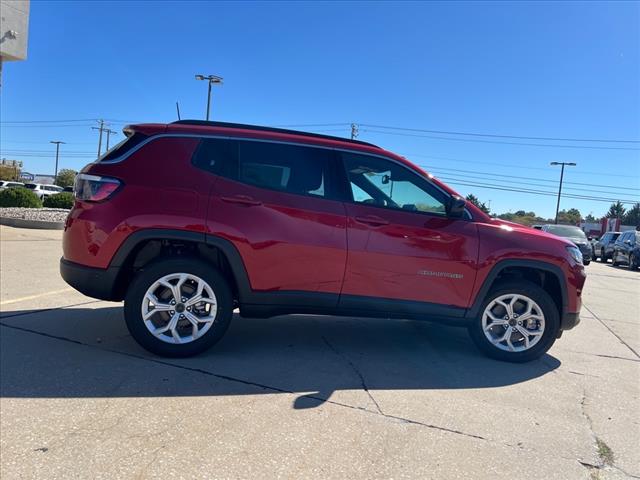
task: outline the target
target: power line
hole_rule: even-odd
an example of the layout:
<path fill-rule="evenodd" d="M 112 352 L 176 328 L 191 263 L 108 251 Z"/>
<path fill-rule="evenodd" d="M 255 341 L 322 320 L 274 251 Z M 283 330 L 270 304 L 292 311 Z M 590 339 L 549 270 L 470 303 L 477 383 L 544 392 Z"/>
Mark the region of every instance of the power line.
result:
<path fill-rule="evenodd" d="M 362 123 L 361 125 L 366 127 L 387 129 L 427 133 L 431 133 L 452 135 L 471 136 L 498 138 L 507 138 L 516 139 L 535 140 L 558 141 L 596 142 L 609 143 L 640 143 L 640 140 L 599 139 L 568 138 L 548 137 L 524 136 L 492 134 L 469 132 L 444 131 L 436 130 L 419 129 L 415 128 L 399 127 L 386 126 Z"/>
<path fill-rule="evenodd" d="M 417 157 L 453 161 L 453 162 L 470 163 L 477 165 L 489 165 L 513 168 L 514 164 L 508 164 L 492 162 L 486 162 L 482 161 L 461 159 L 449 157 L 442 157 L 411 153 L 402 153 L 406 157 Z M 583 175 L 593 175 L 615 177 L 620 177 L 629 178 L 629 174 L 607 174 L 599 172 L 585 171 L 577 171 L 572 173 L 574 175 L 578 174 Z M 519 165 L 516 167 L 520 170 L 524 169 L 529 170 L 535 170 L 548 172 L 548 169 L 539 167 L 528 167 Z"/>
<path fill-rule="evenodd" d="M 640 150 L 639 148 L 621 147 L 590 146 L 572 145 L 561 145 L 536 143 L 508 142 L 488 140 L 471 139 L 453 138 L 436 136 L 397 132 L 377 130 L 364 129 L 360 131 L 366 132 L 402 136 L 426 138 L 450 141 L 469 142 L 511 145 L 556 148 L 588 149 L 609 150 L 617 150 L 636 151 Z"/>
<path fill-rule="evenodd" d="M 553 180 L 540 178 L 491 173 L 481 172 L 470 170 L 451 169 L 442 167 L 418 164 L 418 166 L 426 168 L 431 172 L 443 171 L 445 175 L 449 172 L 454 172 L 471 173 L 479 176 L 502 177 L 500 178 L 516 179 L 529 180 L 537 182 L 545 182 L 554 184 L 557 184 L 557 180 Z M 610 185 L 592 184 L 565 181 L 564 184 L 578 185 L 596 187 L 596 188 L 601 187 L 624 190 L 636 191 L 640 191 L 640 188 L 620 187 Z M 599 190 L 576 188 L 572 188 L 576 190 L 597 191 Z M 603 193 L 613 193 L 611 192 L 606 192 L 600 191 Z M 550 186 L 548 185 L 538 185 L 541 186 Z"/>
<path fill-rule="evenodd" d="M 470 186 L 492 190 L 497 190 L 540 195 L 556 197 L 558 192 L 530 189 L 519 187 L 507 187 L 502 185 L 486 184 L 477 182 L 461 181 L 444 177 L 439 177 L 453 185 L 459 185 Z M 619 201 L 624 204 L 634 204 L 639 202 L 639 200 L 635 200 L 589 196 L 573 194 L 565 194 L 563 197 L 583 200 L 604 202 L 609 203 Z"/>
<path fill-rule="evenodd" d="M 29 124 L 52 123 L 60 123 L 83 122 L 92 122 L 97 120 L 94 118 L 87 119 L 81 119 L 59 120 L 35 120 L 13 121 L 0 121 L 0 124 L 4 125 L 5 124 Z"/>

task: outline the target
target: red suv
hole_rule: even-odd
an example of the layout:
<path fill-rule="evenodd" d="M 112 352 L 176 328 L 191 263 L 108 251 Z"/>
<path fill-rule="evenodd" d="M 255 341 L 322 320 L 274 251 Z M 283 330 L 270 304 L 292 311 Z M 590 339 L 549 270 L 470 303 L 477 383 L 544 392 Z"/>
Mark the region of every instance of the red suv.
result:
<path fill-rule="evenodd" d="M 124 302 L 126 324 L 133 337 L 147 350 L 163 356 L 192 356 L 210 347 L 224 335 L 236 307 L 242 316 L 267 317 L 284 314 L 317 314 L 433 320 L 467 327 L 476 345 L 490 357 L 519 363 L 542 356 L 562 333 L 578 324 L 585 275 L 580 252 L 571 242 L 540 231 L 490 218 L 441 182 L 403 158 L 374 145 L 359 141 L 295 131 L 236 124 L 187 120 L 166 124 L 144 124 L 124 128 L 127 139 L 79 173 L 75 187 L 76 202 L 65 224 L 60 272 L 67 282 L 81 292 L 94 298 Z"/>

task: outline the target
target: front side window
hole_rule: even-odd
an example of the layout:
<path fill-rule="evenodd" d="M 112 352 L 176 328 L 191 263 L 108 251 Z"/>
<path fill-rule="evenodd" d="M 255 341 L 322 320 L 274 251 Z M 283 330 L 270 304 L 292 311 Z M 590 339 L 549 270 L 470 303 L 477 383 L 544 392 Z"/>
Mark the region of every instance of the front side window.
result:
<path fill-rule="evenodd" d="M 360 203 L 394 209 L 442 215 L 446 214 L 445 204 L 446 200 L 446 195 L 434 188 L 424 179 L 402 166 L 388 160 L 371 156 L 347 153 L 343 153 L 342 157 L 344 162 L 353 199 L 356 203 Z"/>

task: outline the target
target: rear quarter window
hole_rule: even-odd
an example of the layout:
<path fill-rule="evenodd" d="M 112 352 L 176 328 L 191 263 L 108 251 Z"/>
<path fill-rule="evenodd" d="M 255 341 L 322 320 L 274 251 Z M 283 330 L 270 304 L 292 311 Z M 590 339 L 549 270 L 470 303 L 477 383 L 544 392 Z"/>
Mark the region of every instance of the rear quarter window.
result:
<path fill-rule="evenodd" d="M 100 162 L 112 161 L 117 159 L 123 156 L 128 153 L 136 147 L 141 143 L 149 137 L 136 131 L 133 135 L 129 136 L 117 144 L 99 159 Z"/>

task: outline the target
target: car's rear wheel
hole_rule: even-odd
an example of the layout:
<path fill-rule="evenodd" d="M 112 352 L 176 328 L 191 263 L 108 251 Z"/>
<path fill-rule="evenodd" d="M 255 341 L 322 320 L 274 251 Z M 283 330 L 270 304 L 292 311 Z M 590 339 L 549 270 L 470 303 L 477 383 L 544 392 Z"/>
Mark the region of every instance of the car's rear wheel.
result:
<path fill-rule="evenodd" d="M 130 333 L 141 346 L 149 351 L 158 355 L 172 357 L 185 357 L 195 355 L 211 347 L 221 339 L 230 324 L 232 314 L 233 298 L 227 282 L 223 276 L 213 268 L 205 263 L 191 258 L 174 258 L 150 264 L 138 274 L 129 288 L 125 300 L 125 320 Z"/>
<path fill-rule="evenodd" d="M 558 308 L 549 294 L 538 286 L 530 282 L 517 280 L 495 286 L 486 297 L 480 309 L 480 315 L 469 327 L 470 336 L 481 351 L 493 358 L 504 361 L 520 363 L 537 359 L 550 349 L 557 337 L 560 325 Z"/>
<path fill-rule="evenodd" d="M 630 254 L 629 264 L 629 268 L 634 270 L 640 268 L 640 259 L 634 254 Z"/>

